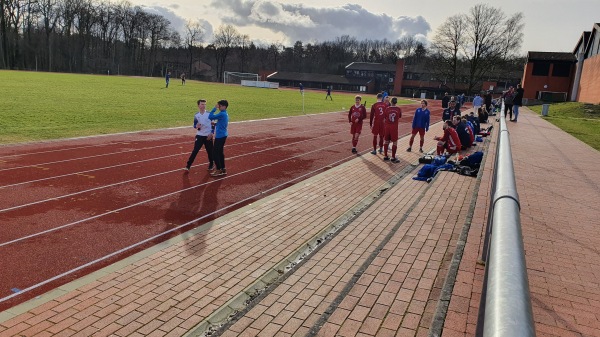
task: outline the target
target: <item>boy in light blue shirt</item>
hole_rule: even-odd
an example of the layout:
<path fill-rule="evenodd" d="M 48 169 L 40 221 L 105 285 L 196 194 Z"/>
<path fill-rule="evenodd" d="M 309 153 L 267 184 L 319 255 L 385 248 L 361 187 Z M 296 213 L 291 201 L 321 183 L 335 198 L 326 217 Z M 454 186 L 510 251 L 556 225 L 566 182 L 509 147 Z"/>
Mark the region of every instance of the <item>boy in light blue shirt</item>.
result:
<path fill-rule="evenodd" d="M 225 166 L 224 146 L 228 135 L 227 129 L 229 120 L 227 111 L 228 105 L 228 100 L 220 100 L 210 112 L 208 118 L 212 121 L 216 122 L 215 128 L 213 152 L 213 158 L 217 169 L 210 175 L 214 177 L 225 175 L 227 174 Z M 218 113 L 214 113 L 218 110 Z"/>

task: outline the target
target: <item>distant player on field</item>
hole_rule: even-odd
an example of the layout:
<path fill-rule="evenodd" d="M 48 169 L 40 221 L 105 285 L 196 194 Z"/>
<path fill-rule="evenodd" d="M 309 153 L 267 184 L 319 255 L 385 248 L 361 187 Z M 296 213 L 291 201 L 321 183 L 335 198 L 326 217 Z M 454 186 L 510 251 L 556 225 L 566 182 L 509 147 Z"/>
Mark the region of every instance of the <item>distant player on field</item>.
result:
<path fill-rule="evenodd" d="M 352 153 L 357 153 L 356 147 L 358 143 L 358 141 L 362 128 L 363 120 L 367 118 L 366 109 L 361 103 L 362 97 L 359 95 L 355 95 L 355 104 L 350 109 L 348 115 L 348 120 L 351 125 L 350 133 L 353 135 L 352 142 Z"/>
<path fill-rule="evenodd" d="M 380 92 L 377 96 L 377 102 L 372 105 L 370 111 L 370 125 L 373 136 L 373 150 L 370 154 L 376 154 L 376 149 L 378 143 L 379 145 L 379 153 L 383 153 L 384 129 L 384 113 L 387 106 L 383 101 L 383 96 Z M 377 139 L 379 135 L 379 143 Z"/>
<path fill-rule="evenodd" d="M 383 160 L 389 160 L 388 153 L 388 146 L 391 141 L 392 143 L 392 157 L 391 161 L 394 163 L 398 163 L 399 161 L 396 156 L 398 136 L 399 119 L 403 116 L 400 107 L 396 106 L 397 102 L 397 98 L 393 97 L 391 100 L 391 105 L 385 109 L 384 117 L 385 129 L 385 133 L 384 137 L 385 141 L 384 145 L 385 153 Z"/>

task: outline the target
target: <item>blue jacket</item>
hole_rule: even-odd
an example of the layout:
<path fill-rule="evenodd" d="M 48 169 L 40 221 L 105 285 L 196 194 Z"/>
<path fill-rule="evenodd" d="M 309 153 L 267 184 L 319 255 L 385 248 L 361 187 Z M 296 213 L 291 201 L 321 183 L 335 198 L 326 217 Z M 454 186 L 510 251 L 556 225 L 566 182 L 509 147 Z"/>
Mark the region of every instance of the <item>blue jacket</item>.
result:
<path fill-rule="evenodd" d="M 217 114 L 215 114 L 217 108 L 213 108 L 210 112 L 208 118 L 211 120 L 216 120 L 217 122 L 215 128 L 215 138 L 220 138 L 227 137 L 228 135 L 227 129 L 228 123 L 228 115 L 226 110 L 221 111 Z"/>
<path fill-rule="evenodd" d="M 412 128 L 424 128 L 426 132 L 427 130 L 428 132 L 430 121 L 430 112 L 426 107 L 424 110 L 421 108 L 417 108 L 414 115 L 412 124 Z"/>

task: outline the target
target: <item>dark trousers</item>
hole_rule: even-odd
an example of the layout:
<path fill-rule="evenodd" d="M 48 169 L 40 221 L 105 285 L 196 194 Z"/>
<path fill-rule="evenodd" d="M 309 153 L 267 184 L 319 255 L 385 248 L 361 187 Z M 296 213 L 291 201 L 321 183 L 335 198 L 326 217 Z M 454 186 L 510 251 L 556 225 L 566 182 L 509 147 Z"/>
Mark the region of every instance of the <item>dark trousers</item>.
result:
<path fill-rule="evenodd" d="M 202 147 L 204 145 L 208 156 L 209 164 L 212 165 L 214 160 L 213 159 L 213 144 L 212 140 L 207 140 L 207 136 L 202 136 L 196 135 L 194 146 L 194 148 L 188 160 L 187 165 L 188 169 L 192 165 L 199 151 Z"/>
<path fill-rule="evenodd" d="M 511 104 L 506 104 L 505 102 L 505 110 L 504 108 L 505 117 L 508 116 L 512 119 L 512 111 L 513 105 Z"/>
<path fill-rule="evenodd" d="M 225 169 L 225 164 L 224 147 L 227 137 L 226 135 L 226 137 L 218 138 L 215 139 L 213 150 L 214 159 L 216 167 L 218 170 L 223 169 Z"/>

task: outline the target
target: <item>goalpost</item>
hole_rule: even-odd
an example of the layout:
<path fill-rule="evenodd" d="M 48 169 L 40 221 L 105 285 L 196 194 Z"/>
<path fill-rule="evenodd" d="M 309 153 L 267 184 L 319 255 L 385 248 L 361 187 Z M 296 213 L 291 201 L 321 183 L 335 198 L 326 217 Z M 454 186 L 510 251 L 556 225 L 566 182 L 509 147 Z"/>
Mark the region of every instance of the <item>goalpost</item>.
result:
<path fill-rule="evenodd" d="M 224 71 L 223 79 L 223 83 L 226 84 L 241 84 L 243 80 L 256 81 L 260 81 L 260 77 L 259 74 L 252 73 L 248 73 L 234 72 Z"/>

